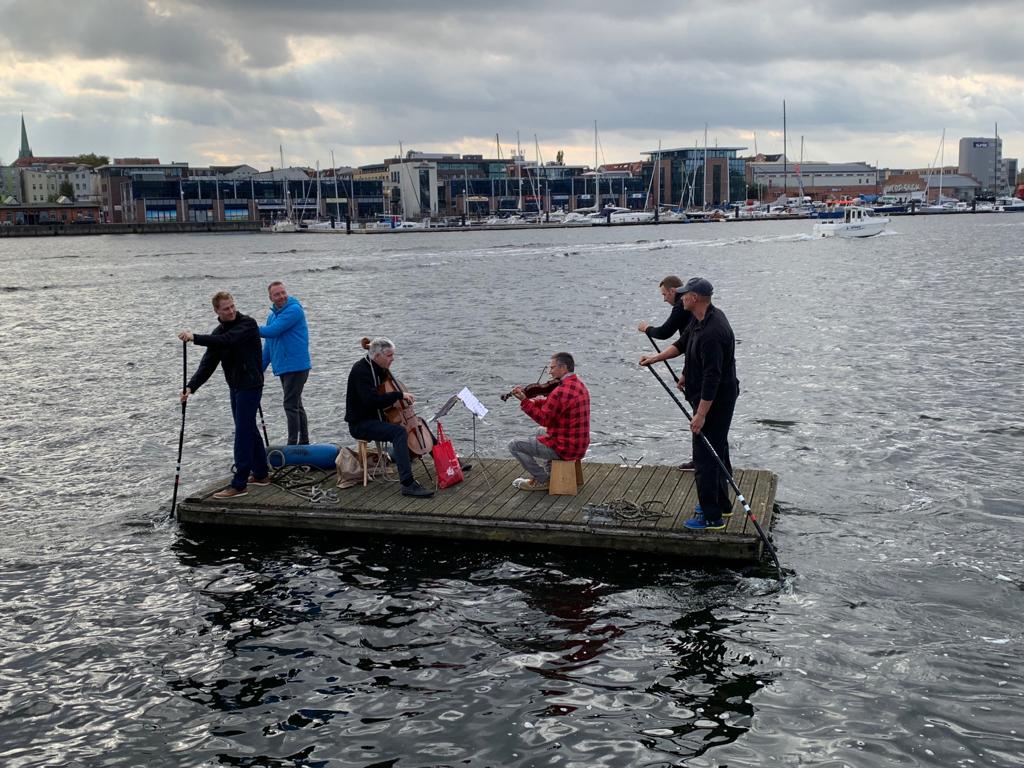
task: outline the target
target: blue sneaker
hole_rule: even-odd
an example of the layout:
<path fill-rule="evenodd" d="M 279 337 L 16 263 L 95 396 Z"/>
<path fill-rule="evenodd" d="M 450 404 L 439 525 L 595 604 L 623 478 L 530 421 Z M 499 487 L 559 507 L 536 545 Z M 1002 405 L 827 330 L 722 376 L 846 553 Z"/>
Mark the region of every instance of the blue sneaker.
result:
<path fill-rule="evenodd" d="M 716 521 L 708 521 L 702 516 L 698 517 L 694 517 L 685 521 L 683 525 L 686 529 L 699 531 L 708 530 L 714 531 L 726 529 L 726 523 L 724 519 L 720 519 Z"/>

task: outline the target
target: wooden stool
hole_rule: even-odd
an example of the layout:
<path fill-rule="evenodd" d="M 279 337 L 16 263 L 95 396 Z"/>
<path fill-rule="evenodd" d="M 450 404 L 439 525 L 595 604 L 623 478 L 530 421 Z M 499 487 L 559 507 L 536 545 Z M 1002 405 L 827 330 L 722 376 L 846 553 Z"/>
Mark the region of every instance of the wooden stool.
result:
<path fill-rule="evenodd" d="M 565 461 L 555 459 L 551 461 L 548 495 L 575 495 L 584 482 L 581 464 L 581 460 Z"/>
<path fill-rule="evenodd" d="M 368 469 L 368 448 L 369 442 L 365 440 L 357 440 L 357 450 L 363 473 L 363 487 L 367 486 L 369 478 L 372 474 L 375 476 L 381 469 L 382 462 L 386 468 L 382 471 L 386 472 L 387 459 L 384 453 L 382 444 L 378 440 L 376 443 L 376 463 L 373 473 L 370 473 Z"/>

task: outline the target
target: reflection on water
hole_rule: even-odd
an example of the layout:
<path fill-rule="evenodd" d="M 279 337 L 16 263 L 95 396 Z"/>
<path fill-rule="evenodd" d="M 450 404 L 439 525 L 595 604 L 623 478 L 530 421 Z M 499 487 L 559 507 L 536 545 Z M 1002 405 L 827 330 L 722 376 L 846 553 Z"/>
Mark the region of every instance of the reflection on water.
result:
<path fill-rule="evenodd" d="M 734 638 L 739 626 L 757 620 L 759 598 L 744 592 L 728 574 L 702 575 L 681 571 L 668 562 L 643 563 L 627 558 L 619 564 L 598 565 L 538 552 L 462 552 L 431 542 L 351 542 L 338 550 L 298 535 L 284 542 L 180 537 L 173 548 L 203 599 L 201 636 L 216 635 L 219 664 L 168 680 L 171 689 L 209 711 L 199 719 L 217 722 L 213 734 L 237 746 L 261 744 L 274 735 L 277 749 L 252 758 L 268 762 L 301 759 L 383 764 L 402 758 L 530 765 L 545 751 L 593 764 L 646 764 L 668 755 L 691 756 L 736 739 L 748 730 L 753 710 L 750 698 L 768 679 L 756 662 L 764 652 Z"/>
<path fill-rule="evenodd" d="M 0 242 L 0 386 L 5 420 L 0 472 L 0 763 L 21 768 L 58 765 L 405 766 L 505 766 L 1017 765 L 1024 750 L 1020 728 L 1024 515 L 1016 486 L 1024 453 L 1024 365 L 1018 352 L 1024 305 L 1016 231 L 995 216 L 896 220 L 892 236 L 861 242 L 812 240 L 801 222 L 514 233 L 415 234 L 401 237 L 135 236 Z M 282 277 L 309 312 L 314 364 L 306 399 L 314 439 L 344 441 L 343 384 L 361 336 L 383 333 L 397 340 L 399 373 L 428 410 L 467 385 L 492 409 L 475 434 L 480 454 L 501 455 L 509 438 L 532 431 L 519 410 L 496 397 L 535 377 L 555 349 L 573 351 L 593 397 L 593 460 L 677 464 L 690 451 L 683 416 L 635 362 L 650 349 L 635 324 L 666 314 L 655 286 L 667 274 L 708 276 L 737 333 L 743 385 L 732 438 L 735 465 L 770 468 L 780 475 L 777 545 L 789 582 L 775 592 L 770 568 L 732 569 L 612 554 L 332 536 L 209 534 L 167 522 L 180 417 L 181 348 L 175 330 L 213 327 L 208 296 L 229 287 L 243 312 L 264 318 L 268 280 Z M 231 424 L 219 377 L 189 403 L 182 475 L 185 493 L 227 473 Z M 469 414 L 453 410 L 444 425 L 461 451 L 474 445 Z M 283 431 L 279 386 L 272 380 L 263 403 L 271 433 Z"/>

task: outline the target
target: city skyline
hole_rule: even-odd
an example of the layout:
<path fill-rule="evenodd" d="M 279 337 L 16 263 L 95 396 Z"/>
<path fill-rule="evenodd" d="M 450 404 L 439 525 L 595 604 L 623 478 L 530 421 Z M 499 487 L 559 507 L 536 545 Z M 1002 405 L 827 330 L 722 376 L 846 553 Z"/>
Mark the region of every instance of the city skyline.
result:
<path fill-rule="evenodd" d="M 707 122 L 709 146 L 747 146 L 745 154 L 782 152 L 782 100 L 787 103 L 789 157 L 798 158 L 802 136 L 806 161 L 859 161 L 891 167 L 925 167 L 939 161 L 939 138 L 946 129 L 945 164 L 955 164 L 960 136 L 991 136 L 997 122 L 1006 157 L 1020 155 L 1024 78 L 1018 75 L 1021 53 L 1010 0 L 907 2 L 820 3 L 783 9 L 761 0 L 727 8 L 712 3 L 651 1 L 632 11 L 610 2 L 563 2 L 553 9 L 538 0 L 523 0 L 514 12 L 489 10 L 466 0 L 439 0 L 426 8 L 410 0 L 388 4 L 386 13 L 365 2 L 218 0 L 201 4 L 183 0 L 102 0 L 73 8 L 75 24 L 53 29 L 68 7 L 53 1 L 0 0 L 1 36 L 12 62 L 0 79 L 0 159 L 16 160 L 23 111 L 35 155 L 107 154 L 113 157 L 145 156 L 200 165 L 279 166 L 279 144 L 287 165 L 330 165 L 366 165 L 408 150 L 496 155 L 495 133 L 507 159 L 519 138 L 527 159 L 535 159 L 535 134 L 543 162 L 563 150 L 567 164 L 594 164 L 594 120 L 599 130 L 598 163 L 627 162 L 657 148 L 702 145 Z"/>

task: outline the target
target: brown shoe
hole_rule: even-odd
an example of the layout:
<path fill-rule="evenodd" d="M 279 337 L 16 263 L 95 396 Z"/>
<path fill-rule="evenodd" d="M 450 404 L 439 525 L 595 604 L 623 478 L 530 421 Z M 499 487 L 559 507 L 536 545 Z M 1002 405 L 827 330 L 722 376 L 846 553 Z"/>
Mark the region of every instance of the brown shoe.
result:
<path fill-rule="evenodd" d="M 256 478 L 254 475 L 250 474 L 247 480 L 247 485 L 262 486 L 266 486 L 272 484 L 268 474 L 262 478 Z"/>
<path fill-rule="evenodd" d="M 526 491 L 548 491 L 548 483 L 540 483 L 532 478 L 520 478 L 513 482 L 513 486 L 519 490 Z"/>
<path fill-rule="evenodd" d="M 229 487 L 214 493 L 211 497 L 218 499 L 225 499 L 236 498 L 247 495 L 249 493 L 245 488 L 240 490 L 229 486 Z"/>
<path fill-rule="evenodd" d="M 693 461 L 688 461 L 678 465 L 677 469 L 686 472 L 691 472 L 695 470 L 695 466 Z"/>

